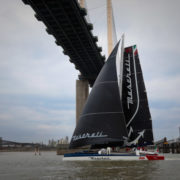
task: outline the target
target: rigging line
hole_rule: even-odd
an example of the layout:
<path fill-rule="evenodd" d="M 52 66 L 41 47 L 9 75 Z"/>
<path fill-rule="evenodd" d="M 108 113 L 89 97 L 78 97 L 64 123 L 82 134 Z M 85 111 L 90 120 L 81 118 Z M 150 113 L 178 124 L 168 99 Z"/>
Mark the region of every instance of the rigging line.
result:
<path fill-rule="evenodd" d="M 91 18 L 94 28 L 97 24 L 98 22 L 98 25 L 100 21 L 101 23 L 105 21 L 105 13 L 104 9 L 102 9 L 97 13 L 100 14 L 97 19 L 97 16 L 96 18 L 97 14 L 96 16 L 94 15 L 93 14 L 90 10 L 88 14 L 90 15 L 88 16 L 91 16 Z M 104 23 L 103 24 L 104 26 Z M 92 14 L 92 16 L 91 15 Z"/>
<path fill-rule="evenodd" d="M 105 4 L 94 8 L 86 9 L 90 11 L 94 10 L 105 7 L 107 5 Z"/>
<path fill-rule="evenodd" d="M 118 42 L 117 37 L 116 30 L 115 21 L 113 8 L 112 6 L 112 30 L 113 28 L 112 34 L 113 42 L 113 46 L 114 48 L 117 43 Z"/>
<path fill-rule="evenodd" d="M 136 67 L 134 55 L 134 48 L 133 50 L 133 62 L 134 66 L 135 80 L 136 84 L 137 96 L 137 106 L 136 110 L 134 114 L 130 120 L 127 124 L 126 127 L 128 127 L 137 113 L 139 108 L 139 93 L 137 79 Z M 129 58 L 129 53 L 128 56 Z"/>

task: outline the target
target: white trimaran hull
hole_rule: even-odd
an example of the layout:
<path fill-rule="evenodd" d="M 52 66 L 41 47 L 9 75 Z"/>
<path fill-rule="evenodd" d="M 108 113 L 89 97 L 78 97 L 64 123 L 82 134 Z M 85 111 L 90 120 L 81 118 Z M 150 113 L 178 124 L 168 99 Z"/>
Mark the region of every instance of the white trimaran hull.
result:
<path fill-rule="evenodd" d="M 120 160 L 128 161 L 145 160 L 164 160 L 164 156 L 159 155 L 155 153 L 153 155 L 153 152 L 149 152 L 149 154 L 139 154 L 139 151 L 136 151 L 136 154 L 119 153 L 101 154 L 97 154 L 89 153 L 91 154 L 81 153 L 75 153 L 65 154 L 63 158 L 64 161 L 97 161 L 102 160 L 109 161 L 107 160 L 118 161 L 122 161 Z M 146 153 L 148 153 L 147 151 Z"/>
<path fill-rule="evenodd" d="M 91 156 L 75 157 L 63 157 L 63 161 L 98 161 L 96 160 L 110 161 L 108 160 L 112 161 L 110 160 L 115 161 L 121 161 L 119 160 L 125 161 L 129 161 L 144 160 L 148 160 L 147 157 L 143 156 L 142 157 L 138 156 L 114 156 L 108 155 L 110 156 Z"/>

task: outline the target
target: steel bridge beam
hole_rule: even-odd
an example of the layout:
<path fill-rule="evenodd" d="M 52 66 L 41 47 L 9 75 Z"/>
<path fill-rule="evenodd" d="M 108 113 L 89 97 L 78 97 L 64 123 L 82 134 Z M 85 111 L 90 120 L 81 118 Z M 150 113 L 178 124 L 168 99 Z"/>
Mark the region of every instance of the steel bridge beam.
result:
<path fill-rule="evenodd" d="M 101 55 L 102 48 L 98 47 L 96 43 L 98 39 L 96 36 L 93 36 L 91 30 L 93 29 L 93 25 L 87 22 L 84 16 L 86 15 L 86 10 L 80 6 L 76 0 L 23 0 L 24 3 L 29 5 L 33 8 L 36 13 L 35 16 L 38 20 L 43 22 L 47 28 L 47 32 L 55 37 L 56 41 L 56 44 L 61 46 L 64 50 L 64 54 L 70 56 L 70 62 L 75 63 L 75 68 L 79 70 L 81 74 L 80 78 L 87 79 L 91 87 L 92 86 L 103 65 L 104 65 L 105 57 Z"/>

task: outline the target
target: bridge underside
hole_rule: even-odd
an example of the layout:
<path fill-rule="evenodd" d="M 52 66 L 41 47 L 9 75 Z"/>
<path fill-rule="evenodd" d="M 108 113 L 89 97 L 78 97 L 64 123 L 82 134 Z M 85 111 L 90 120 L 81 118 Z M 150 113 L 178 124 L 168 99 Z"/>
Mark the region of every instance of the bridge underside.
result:
<path fill-rule="evenodd" d="M 90 86 L 92 86 L 103 65 L 104 65 L 105 57 L 101 55 L 102 48 L 98 47 L 96 43 L 98 38 L 93 36 L 91 30 L 93 29 L 93 25 L 87 22 L 84 16 L 86 15 L 86 10 L 80 7 L 76 0 L 23 0 L 24 3 L 29 5 L 33 8 L 36 13 L 35 16 L 38 20 L 43 22 L 46 25 L 47 29 L 46 29 L 48 33 L 54 36 L 56 40 L 56 44 L 61 46 L 64 50 L 64 54 L 70 56 L 70 62 L 75 63 L 75 68 L 79 70 L 82 74 L 78 77 L 84 80 L 88 80 Z"/>

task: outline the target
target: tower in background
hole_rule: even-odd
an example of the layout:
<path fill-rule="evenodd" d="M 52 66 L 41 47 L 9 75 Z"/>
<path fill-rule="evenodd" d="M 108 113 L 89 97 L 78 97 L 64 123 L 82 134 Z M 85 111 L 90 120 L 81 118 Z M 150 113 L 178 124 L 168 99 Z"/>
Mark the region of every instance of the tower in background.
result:
<path fill-rule="evenodd" d="M 112 11 L 112 0 L 107 0 L 107 33 L 108 47 L 108 54 L 109 56 L 113 48 L 113 36 L 112 23 L 113 25 L 112 20 L 112 16 L 113 18 Z"/>
<path fill-rule="evenodd" d="M 80 6 L 84 8 L 85 6 L 85 1 L 83 0 L 79 0 L 79 2 Z"/>
<path fill-rule="evenodd" d="M 117 42 L 116 30 L 115 25 L 113 11 L 112 4 L 112 0 L 107 0 L 107 35 L 108 51 L 108 57 L 112 51 L 114 47 Z"/>

